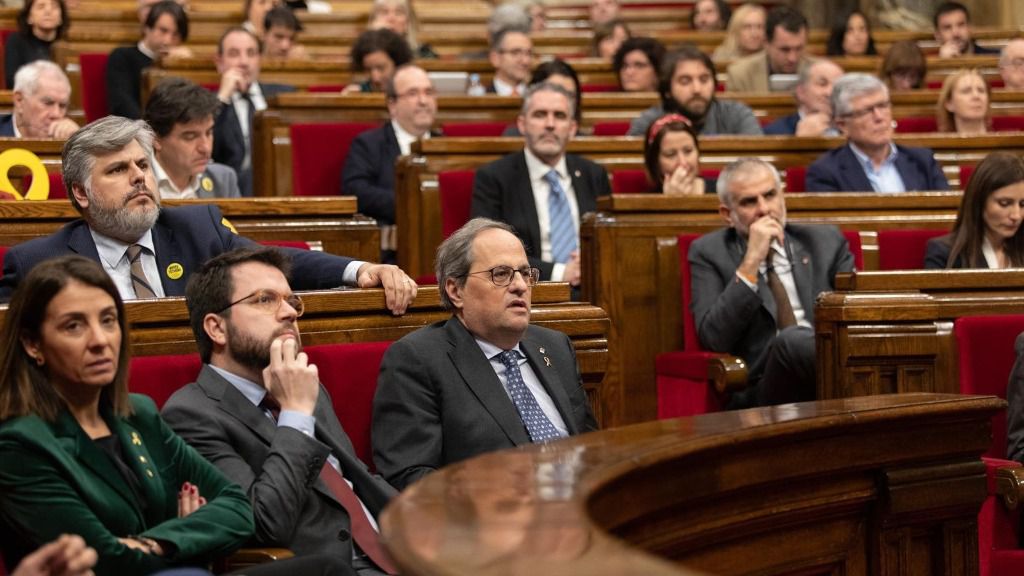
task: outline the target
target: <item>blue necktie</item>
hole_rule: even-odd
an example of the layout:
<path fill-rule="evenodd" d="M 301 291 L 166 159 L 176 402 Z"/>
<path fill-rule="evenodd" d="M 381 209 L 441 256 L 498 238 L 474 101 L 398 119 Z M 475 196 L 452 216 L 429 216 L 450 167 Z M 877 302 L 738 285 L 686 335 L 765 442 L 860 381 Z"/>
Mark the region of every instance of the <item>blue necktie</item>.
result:
<path fill-rule="evenodd" d="M 559 180 L 556 170 L 551 170 L 544 177 L 551 187 L 548 204 L 552 260 L 557 263 L 564 263 L 568 261 L 572 252 L 577 248 L 576 232 L 571 211 L 564 191 Z"/>
<path fill-rule="evenodd" d="M 502 352 L 499 356 L 506 369 L 507 390 L 512 399 L 533 443 L 543 443 L 560 438 L 562 436 L 544 413 L 533 395 L 524 382 L 518 363 L 518 353 L 514 350 L 508 350 Z"/>

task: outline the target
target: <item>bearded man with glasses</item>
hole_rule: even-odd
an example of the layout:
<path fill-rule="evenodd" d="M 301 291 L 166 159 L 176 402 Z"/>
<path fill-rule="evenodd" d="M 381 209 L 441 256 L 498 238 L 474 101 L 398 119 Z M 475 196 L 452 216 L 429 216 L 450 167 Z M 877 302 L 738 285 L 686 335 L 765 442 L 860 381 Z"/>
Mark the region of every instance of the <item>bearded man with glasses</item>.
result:
<path fill-rule="evenodd" d="M 509 225 L 485 218 L 474 218 L 444 241 L 438 249 L 435 267 L 443 308 L 453 311 L 452 318 L 422 328 L 393 343 L 383 357 L 373 409 L 372 439 L 375 467 L 399 490 L 440 467 L 483 453 L 533 443 L 542 443 L 597 429 L 586 398 L 572 345 L 566 334 L 530 324 L 531 292 L 541 273 L 530 264 L 522 243 Z"/>

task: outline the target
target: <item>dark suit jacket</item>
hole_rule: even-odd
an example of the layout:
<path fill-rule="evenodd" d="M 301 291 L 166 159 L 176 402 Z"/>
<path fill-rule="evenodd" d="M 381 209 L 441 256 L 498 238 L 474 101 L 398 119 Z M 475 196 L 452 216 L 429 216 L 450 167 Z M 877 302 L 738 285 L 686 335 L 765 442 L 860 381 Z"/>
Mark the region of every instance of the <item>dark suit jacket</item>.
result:
<path fill-rule="evenodd" d="M 763 128 L 764 135 L 794 135 L 800 119 L 798 112 L 777 119 Z"/>
<path fill-rule="evenodd" d="M 747 361 L 751 384 L 759 381 L 767 356 L 768 346 L 776 334 L 776 305 L 763 275 L 759 276 L 757 293 L 738 279 L 735 273 L 746 252 L 746 241 L 732 227 L 705 234 L 691 245 L 688 256 L 691 268 L 692 310 L 701 345 L 707 350 L 733 354 Z M 833 226 L 787 224 L 786 229 L 786 243 L 801 304 L 807 318 L 813 325 L 814 303 L 819 293 L 834 289 L 835 273 L 851 271 L 855 264 L 844 236 Z"/>
<path fill-rule="evenodd" d="M 541 248 L 540 227 L 524 152 L 520 151 L 506 156 L 477 169 L 475 176 L 471 212 L 471 217 L 481 216 L 508 223 L 515 228 L 526 245 L 526 250 L 531 266 L 541 269 L 541 279 L 550 279 L 554 262 L 540 260 Z M 566 163 L 581 216 L 586 213 L 596 211 L 596 198 L 612 194 L 607 173 L 603 167 L 576 155 L 566 154 Z"/>
<path fill-rule="evenodd" d="M 395 220 L 395 161 L 400 155 L 400 148 L 391 122 L 387 121 L 382 127 L 360 133 L 352 142 L 341 176 L 341 188 L 344 194 L 357 196 L 359 213 L 375 218 L 380 225 L 394 224 Z"/>
<path fill-rule="evenodd" d="M 936 238 L 932 238 L 927 241 L 924 262 L 924 269 L 946 269 L 951 249 L 952 236 L 948 234 Z M 962 258 L 958 257 L 953 263 L 952 268 L 956 269 L 963 268 Z"/>
<path fill-rule="evenodd" d="M 245 197 L 253 197 L 253 178 L 252 169 L 241 170 L 245 155 L 245 142 L 237 114 L 233 105 L 221 103 L 220 112 L 215 116 L 214 131 L 214 142 L 212 154 L 212 159 L 216 162 L 227 165 L 235 169 L 238 176 L 238 183 L 241 194 Z M 295 88 L 287 85 L 258 83 L 265 98 L 284 92 L 293 92 Z M 250 136 L 254 133 L 250 129 Z"/>
<path fill-rule="evenodd" d="M 374 461 L 378 469 L 391 484 L 401 489 L 434 470 L 479 454 L 532 443 L 514 404 L 505 391 L 497 375 L 472 335 L 456 317 L 417 330 L 392 344 L 383 358 L 373 405 L 372 434 Z M 531 325 L 520 342 L 520 347 L 573 435 L 597 429 L 584 392 L 573 348 L 566 334 Z"/>
<path fill-rule="evenodd" d="M 139 394 L 130 396 L 134 414 L 126 418 L 115 417 L 108 408 L 100 411 L 123 450 L 124 462 L 137 480 L 137 494 L 105 451 L 89 438 L 69 412 L 63 410 L 51 424 L 34 415 L 9 420 L 0 427 L 0 506 L 4 558 L 11 566 L 37 547 L 65 533 L 79 534 L 100 554 L 96 574 L 147 574 L 175 564 L 201 565 L 241 547 L 253 534 L 252 510 L 244 493 L 185 443 L 162 421 L 152 400 Z M 176 552 L 167 559 L 145 554 L 121 544 L 116 538 L 137 535 L 172 543 Z M 185 481 L 195 484 L 208 503 L 185 518 L 178 518 L 178 492 Z"/>
<path fill-rule="evenodd" d="M 12 113 L 3 117 L 0 121 L 0 137 L 15 137 L 14 126 L 14 118 Z"/>
<path fill-rule="evenodd" d="M 215 204 L 160 209 L 160 215 L 152 230 L 158 270 L 166 271 L 171 264 L 180 264 L 185 272 L 175 280 L 163 273 L 160 279 L 166 296 L 182 296 L 190 274 L 209 259 L 221 253 L 237 248 L 257 246 L 255 242 L 234 233 Z M 0 299 L 8 298 L 22 277 L 38 263 L 49 258 L 74 253 L 99 261 L 99 255 L 87 224 L 81 219 L 69 223 L 50 236 L 38 238 L 16 245 L 8 250 L 3 261 L 3 275 L 0 279 Z M 298 290 L 327 289 L 341 285 L 344 269 L 352 259 L 314 251 L 280 248 L 291 257 L 293 268 L 293 287 Z"/>
<path fill-rule="evenodd" d="M 216 465 L 228 478 L 240 485 L 252 501 L 256 526 L 256 542 L 262 545 L 284 546 L 301 555 L 319 553 L 338 555 L 349 564 L 353 555 L 348 514 L 319 476 L 329 454 L 337 458 L 343 475 L 353 483 L 355 492 L 376 517 L 396 491 L 378 476 L 373 476 L 355 454 L 355 450 L 334 413 L 327 391 L 322 386 L 314 412 L 316 437 L 312 438 L 291 427 L 279 427 L 232 385 L 208 366 L 204 366 L 196 382 L 177 391 L 165 404 L 163 414 L 170 426 L 201 454 Z"/>
<path fill-rule="evenodd" d="M 108 107 L 110 114 L 121 116 L 132 119 L 138 119 L 142 117 L 141 95 L 141 76 L 144 69 L 152 65 L 153 60 L 140 51 L 137 45 L 115 48 L 110 54 L 107 64 L 105 81 L 107 88 Z"/>
<path fill-rule="evenodd" d="M 871 192 L 873 189 L 862 167 L 848 144 L 822 154 L 809 168 L 806 175 L 806 192 Z M 906 191 L 923 191 L 946 190 L 950 187 L 931 149 L 906 147 L 896 144 L 897 151 L 896 168 L 902 178 Z"/>

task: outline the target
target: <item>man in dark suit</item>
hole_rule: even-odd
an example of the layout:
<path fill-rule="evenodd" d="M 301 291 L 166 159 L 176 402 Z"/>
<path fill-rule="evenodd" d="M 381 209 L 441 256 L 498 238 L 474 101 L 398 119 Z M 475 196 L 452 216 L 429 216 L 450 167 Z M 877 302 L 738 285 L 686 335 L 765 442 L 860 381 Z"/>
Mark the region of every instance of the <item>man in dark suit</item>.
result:
<path fill-rule="evenodd" d="M 0 136 L 7 137 L 41 138 L 48 139 L 66 139 L 80 127 L 76 122 L 66 116 L 71 92 L 70 82 L 60 67 L 54 63 L 46 60 L 37 60 L 19 68 L 15 76 L 13 103 L 13 113 L 0 120 Z"/>
<path fill-rule="evenodd" d="M 438 250 L 436 268 L 442 307 L 453 312 L 453 317 L 418 330 L 393 343 L 383 358 L 374 401 L 372 435 L 375 465 L 391 484 L 402 489 L 435 469 L 482 453 L 533 443 L 540 443 L 597 429 L 590 411 L 571 342 L 565 334 L 529 324 L 532 286 L 539 280 L 539 271 L 531 267 L 521 242 L 509 225 L 480 217 L 469 222 L 442 243 Z"/>
<path fill-rule="evenodd" d="M 288 259 L 275 249 L 261 248 L 224 253 L 210 260 L 190 278 L 186 294 L 190 320 L 204 366 L 196 381 L 177 391 L 166 403 L 162 415 L 175 431 L 250 496 L 256 525 L 256 544 L 286 547 L 298 554 L 331 554 L 350 563 L 359 575 L 396 574 L 380 542 L 375 519 L 396 491 L 378 476 L 374 476 L 356 456 L 353 445 L 335 415 L 330 398 L 319 381 L 317 370 L 302 351 L 297 320 L 304 310 L 301 299 L 293 294 L 287 279 Z"/>
<path fill-rule="evenodd" d="M 908 191 L 947 190 L 948 183 L 931 149 L 906 147 L 893 143 L 894 126 L 889 91 L 883 82 L 873 75 L 858 73 L 851 73 L 843 76 L 833 85 L 832 110 L 836 126 L 848 139 L 847 144 L 827 152 L 818 158 L 808 169 L 806 177 L 806 192 L 865 192 L 896 193 Z"/>
<path fill-rule="evenodd" d="M 409 155 L 412 142 L 430 137 L 437 109 L 436 95 L 430 78 L 423 69 L 413 65 L 404 65 L 396 70 L 385 86 L 386 100 L 390 120 L 378 128 L 364 132 L 355 138 L 350 147 L 341 176 L 341 193 L 357 196 L 359 213 L 375 218 L 382 228 L 381 236 L 382 262 L 394 262 L 396 257 L 395 218 L 395 163 L 399 155 Z"/>
<path fill-rule="evenodd" d="M 831 96 L 834 83 L 843 73 L 843 69 L 829 59 L 818 59 L 801 70 L 799 81 L 793 93 L 797 104 L 797 112 L 779 119 L 764 127 L 764 135 L 831 136 L 839 134 L 832 123 Z"/>
<path fill-rule="evenodd" d="M 10 248 L 6 253 L 0 283 L 0 299 L 5 298 L 34 265 L 53 256 L 75 253 L 100 261 L 125 299 L 183 295 L 188 277 L 207 259 L 238 247 L 250 247 L 255 243 L 239 235 L 215 205 L 161 209 L 150 166 L 153 134 L 145 123 L 110 115 L 79 130 L 65 143 L 62 168 L 69 199 L 83 217 L 66 225 L 51 236 L 37 238 Z M 345 284 L 363 287 L 384 286 L 388 307 L 396 314 L 403 313 L 416 292 L 416 284 L 395 266 L 368 263 L 313 251 L 289 249 L 297 285 L 304 289 L 325 289 Z"/>
<path fill-rule="evenodd" d="M 580 266 L 578 231 L 582 215 L 596 210 L 596 198 L 611 194 L 608 177 L 604 168 L 588 160 L 565 152 L 568 142 L 576 133 L 574 97 L 562 87 L 551 83 L 540 83 L 527 90 L 516 125 L 525 139 L 525 149 L 480 167 L 475 174 L 471 214 L 505 222 L 513 226 L 526 245 L 531 266 L 540 268 L 542 280 L 567 281 L 574 287 L 580 284 Z"/>
<path fill-rule="evenodd" d="M 950 58 L 968 55 L 993 55 L 998 54 L 999 50 L 978 45 L 972 37 L 969 12 L 966 6 L 959 2 L 949 1 L 940 4 L 936 9 L 933 19 L 935 38 L 939 45 L 939 58 Z"/>
<path fill-rule="evenodd" d="M 701 345 L 708 350 L 736 355 L 747 361 L 750 387 L 731 396 L 728 407 L 738 408 L 815 399 L 815 349 L 813 325 L 814 301 L 820 292 L 833 289 L 835 273 L 852 270 L 854 261 L 844 237 L 835 227 L 788 224 L 782 188 L 778 173 L 771 164 L 749 157 L 732 163 L 718 178 L 719 211 L 730 227 L 704 235 L 692 244 L 688 256 L 691 268 L 692 309 Z"/>
<path fill-rule="evenodd" d="M 527 29 L 512 27 L 498 29 L 490 39 L 491 47 L 488 57 L 495 70 L 492 83 L 487 87 L 487 92 L 503 96 L 522 96 L 526 90 L 526 82 L 529 78 L 533 59 L 533 45 Z"/>
<path fill-rule="evenodd" d="M 217 96 L 221 103 L 221 109 L 215 120 L 213 158 L 217 162 L 227 165 L 235 169 L 241 194 L 246 197 L 253 196 L 253 168 L 252 164 L 253 124 L 255 113 L 267 109 L 267 97 L 284 92 L 294 91 L 294 87 L 277 84 L 259 83 L 259 77 L 261 61 L 260 41 L 252 32 L 242 27 L 230 27 L 219 39 L 216 66 L 221 78 Z"/>

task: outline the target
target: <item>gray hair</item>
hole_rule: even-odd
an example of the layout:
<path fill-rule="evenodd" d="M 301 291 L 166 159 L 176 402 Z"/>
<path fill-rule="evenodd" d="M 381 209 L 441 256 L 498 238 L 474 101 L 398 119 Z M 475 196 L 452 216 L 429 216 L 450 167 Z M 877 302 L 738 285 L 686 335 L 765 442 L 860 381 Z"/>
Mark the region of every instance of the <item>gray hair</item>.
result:
<path fill-rule="evenodd" d="M 745 157 L 737 160 L 726 166 L 720 173 L 717 181 L 716 190 L 720 203 L 725 206 L 731 207 L 730 187 L 733 181 L 749 177 L 759 170 L 768 170 L 773 176 L 777 190 L 782 192 L 782 184 L 779 172 L 771 163 L 756 157 Z"/>
<path fill-rule="evenodd" d="M 130 144 L 133 140 L 139 143 L 147 157 L 153 157 L 153 131 L 144 120 L 131 120 L 117 116 L 107 116 L 88 124 L 74 133 L 64 144 L 62 155 L 62 170 L 65 187 L 74 207 L 81 213 L 82 209 L 73 192 L 73 186 L 77 184 L 88 190 L 91 185 L 91 174 L 97 156 L 110 154 L 121 150 Z"/>
<path fill-rule="evenodd" d="M 840 118 L 852 112 L 852 100 L 868 94 L 883 92 L 888 99 L 889 91 L 887 87 L 880 79 L 873 75 L 864 73 L 847 73 L 842 76 L 834 83 L 831 101 L 833 113 L 833 118 Z"/>
<path fill-rule="evenodd" d="M 1000 57 L 998 62 L 998 66 L 1003 67 L 1010 65 L 1009 58 L 1007 52 L 1011 45 L 1015 43 L 1024 43 L 1024 38 L 1013 38 L 1008 41 L 1006 45 L 1004 45 L 1000 51 Z"/>
<path fill-rule="evenodd" d="M 810 62 L 805 66 L 800 67 L 798 74 L 798 85 L 806 85 L 812 80 L 812 70 L 819 65 L 830 64 L 837 67 L 842 71 L 842 67 L 837 64 L 833 61 L 827 58 L 816 58 Z"/>
<path fill-rule="evenodd" d="M 15 74 L 13 91 L 24 96 L 34 95 L 38 88 L 39 81 L 42 76 L 47 74 L 59 79 L 63 86 L 70 91 L 71 87 L 70 82 L 60 66 L 51 61 L 43 60 L 36 60 L 20 67 Z"/>
<path fill-rule="evenodd" d="M 447 279 L 453 279 L 460 288 L 465 285 L 466 278 L 473 264 L 472 245 L 475 239 L 481 232 L 491 229 L 499 229 L 516 235 L 514 228 L 506 223 L 481 217 L 472 219 L 456 231 L 440 244 L 436 252 L 435 265 L 435 272 L 440 293 L 440 302 L 442 309 L 450 311 L 455 309 L 454 304 L 449 297 L 445 288 Z"/>
<path fill-rule="evenodd" d="M 563 86 L 550 82 L 543 81 L 530 85 L 527 89 L 524 95 L 520 112 L 520 116 L 526 116 L 534 95 L 540 92 L 555 92 L 566 97 L 569 105 L 569 116 L 572 120 L 576 118 L 575 112 L 576 96 L 566 90 Z"/>
<path fill-rule="evenodd" d="M 529 34 L 532 23 L 532 18 L 527 10 L 524 6 L 519 4 L 507 3 L 496 7 L 492 12 L 487 21 L 487 29 L 488 37 L 492 39 L 492 46 L 497 46 L 495 40 L 499 41 L 502 39 L 497 36 L 499 32 L 506 31 L 515 31 Z"/>

